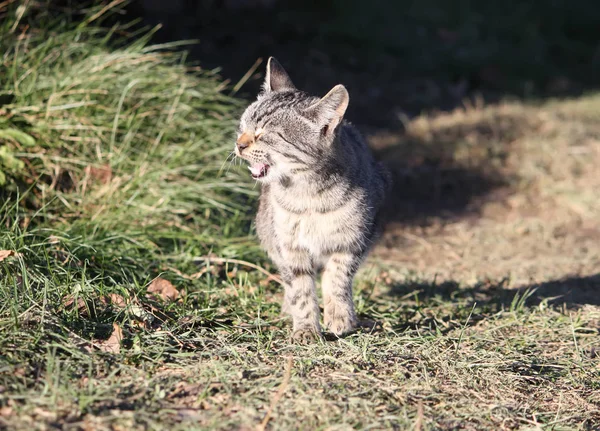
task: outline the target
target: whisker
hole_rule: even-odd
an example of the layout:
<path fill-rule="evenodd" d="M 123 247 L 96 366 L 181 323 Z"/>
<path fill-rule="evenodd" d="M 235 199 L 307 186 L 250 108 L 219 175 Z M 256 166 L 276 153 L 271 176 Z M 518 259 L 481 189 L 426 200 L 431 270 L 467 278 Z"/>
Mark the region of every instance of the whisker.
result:
<path fill-rule="evenodd" d="M 237 156 L 236 157 L 235 151 L 232 151 L 228 157 L 227 159 L 229 159 L 229 156 L 232 156 L 231 160 L 229 160 L 228 169 L 227 168 L 227 172 L 228 174 L 230 170 L 232 165 L 234 162 Z"/>
<path fill-rule="evenodd" d="M 233 155 L 235 158 L 235 154 L 233 150 L 232 152 L 229 153 L 229 154 L 223 162 L 218 172 L 218 175 L 221 176 L 223 169 L 225 165 L 229 160 L 229 158 Z M 229 170 L 227 170 L 227 175 L 229 172 Z"/>

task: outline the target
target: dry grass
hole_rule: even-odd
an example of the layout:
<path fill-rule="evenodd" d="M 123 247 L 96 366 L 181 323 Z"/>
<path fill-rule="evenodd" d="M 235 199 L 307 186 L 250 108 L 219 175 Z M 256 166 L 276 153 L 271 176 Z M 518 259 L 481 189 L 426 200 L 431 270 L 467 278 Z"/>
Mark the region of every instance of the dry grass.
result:
<path fill-rule="evenodd" d="M 158 53 L 140 43 L 119 50 L 96 40 L 97 30 L 65 29 L 54 40 L 32 26 L 24 38 L 0 38 L 11 50 L 3 57 L 2 72 L 22 76 L 30 69 L 27 91 L 16 92 L 12 80 L 2 90 L 15 97 L 1 108 L 12 112 L 9 125 L 34 137 L 36 148 L 23 148 L 18 139 L 4 139 L 1 144 L 27 165 L 9 174 L 10 186 L 2 191 L 0 250 L 12 250 L 0 259 L 0 428 L 46 430 L 249 429 L 592 430 L 600 427 L 600 338 L 598 185 L 600 96 L 533 106 L 511 103 L 413 119 L 401 135 L 372 137 L 372 143 L 391 164 L 400 182 L 396 192 L 394 222 L 356 281 L 355 298 L 360 315 L 380 322 L 376 329 L 305 347 L 289 344 L 289 322 L 279 317 L 280 286 L 264 273 L 273 271 L 257 248 L 249 223 L 256 194 L 239 169 L 222 170 L 239 103 L 220 95 L 217 77 L 182 67 L 180 57 Z M 78 81 L 73 65 L 88 73 Z M 140 87 L 129 86 L 142 71 Z M 41 51 L 47 64 L 36 61 Z"/>

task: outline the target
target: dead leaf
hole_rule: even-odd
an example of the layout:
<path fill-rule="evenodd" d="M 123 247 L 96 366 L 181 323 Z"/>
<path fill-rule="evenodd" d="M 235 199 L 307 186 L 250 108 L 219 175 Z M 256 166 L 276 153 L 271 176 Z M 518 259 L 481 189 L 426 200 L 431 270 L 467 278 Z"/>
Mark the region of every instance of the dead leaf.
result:
<path fill-rule="evenodd" d="M 39 417 L 44 419 L 55 420 L 56 420 L 56 413 L 45 410 L 39 407 L 36 407 L 33 411 L 34 414 Z"/>
<path fill-rule="evenodd" d="M 50 244 L 55 244 L 60 243 L 60 238 L 54 235 L 50 235 L 47 239 L 47 243 Z"/>
<path fill-rule="evenodd" d="M 271 281 L 275 281 L 277 283 L 281 285 L 283 285 L 283 281 L 281 280 L 280 276 L 273 274 L 271 274 L 265 279 L 260 280 L 259 283 L 260 286 L 265 287 L 269 285 Z"/>
<path fill-rule="evenodd" d="M 90 178 L 99 182 L 102 184 L 108 184 L 112 179 L 112 168 L 108 165 L 104 165 L 99 167 L 89 166 L 85 167 L 85 172 Z"/>
<path fill-rule="evenodd" d="M 233 296 L 239 296 L 237 289 L 230 287 L 228 287 L 223 290 L 223 291 L 226 295 Z"/>
<path fill-rule="evenodd" d="M 123 337 L 122 329 L 120 327 L 117 323 L 113 323 L 113 331 L 110 337 L 106 340 L 97 344 L 101 351 L 112 353 L 120 353 L 121 341 Z"/>
<path fill-rule="evenodd" d="M 0 261 L 2 261 L 7 258 L 13 256 L 17 255 L 16 254 L 13 250 L 0 250 Z"/>
<path fill-rule="evenodd" d="M 145 321 L 135 320 L 133 320 L 130 322 L 131 326 L 132 326 L 139 329 L 147 329 L 145 330 L 151 329 L 151 322 Z"/>
<path fill-rule="evenodd" d="M 114 293 L 112 293 L 108 295 L 108 299 L 109 299 L 111 305 L 121 308 L 125 308 L 127 304 L 127 303 L 126 299 L 122 296 L 118 294 Z"/>
<path fill-rule="evenodd" d="M 72 310 L 77 309 L 80 314 L 86 315 L 88 310 L 87 305 L 81 297 L 77 297 L 77 300 L 75 300 L 75 296 L 71 295 L 64 298 L 62 306 L 63 306 L 63 309 L 71 308 Z"/>
<path fill-rule="evenodd" d="M 173 300 L 177 299 L 180 295 L 179 291 L 177 290 L 171 282 L 160 277 L 156 277 L 150 284 L 148 288 L 148 293 L 152 293 L 157 295 L 164 300 Z"/>

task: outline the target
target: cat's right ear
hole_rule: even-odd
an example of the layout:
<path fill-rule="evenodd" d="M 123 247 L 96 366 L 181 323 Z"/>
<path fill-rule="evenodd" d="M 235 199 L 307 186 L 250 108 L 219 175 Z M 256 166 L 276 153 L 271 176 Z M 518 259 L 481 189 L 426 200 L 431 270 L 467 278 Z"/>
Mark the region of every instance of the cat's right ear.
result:
<path fill-rule="evenodd" d="M 286 71 L 274 57 L 270 57 L 267 62 L 266 75 L 263 88 L 266 93 L 271 92 L 295 90 L 295 87 Z"/>

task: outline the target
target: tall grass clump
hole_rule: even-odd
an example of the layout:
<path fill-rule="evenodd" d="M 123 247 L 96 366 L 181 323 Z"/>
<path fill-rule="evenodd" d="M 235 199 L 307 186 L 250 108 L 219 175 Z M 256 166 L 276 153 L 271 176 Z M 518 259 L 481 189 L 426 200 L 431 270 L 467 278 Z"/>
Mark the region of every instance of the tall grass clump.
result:
<path fill-rule="evenodd" d="M 147 37 L 129 38 L 127 26 L 117 25 L 107 29 L 87 23 L 97 10 L 90 11 L 88 18 L 77 24 L 62 17 L 56 18 L 42 10 L 25 11 L 17 8 L 4 10 L 0 36 L 1 66 L 0 94 L 2 117 L 0 124 L 0 156 L 4 182 L 3 229 L 9 229 L 6 238 L 27 237 L 52 229 L 52 235 L 70 242 L 74 238 L 85 238 L 86 244 L 113 256 L 125 257 L 130 247 L 149 249 L 159 254 L 192 251 L 198 253 L 227 248 L 230 239 L 247 235 L 248 197 L 255 193 L 224 163 L 230 148 L 238 103 L 222 94 L 223 85 L 214 73 L 185 65 L 185 53 L 168 51 L 164 46 L 148 46 Z M 18 246 L 5 239 L 4 247 Z"/>
<path fill-rule="evenodd" d="M 184 304 L 178 304 L 182 315 L 198 309 L 199 318 L 209 320 L 218 304 L 210 302 L 210 290 L 218 287 L 219 271 L 199 277 L 200 257 L 215 253 L 222 258 L 248 258 L 259 256 L 250 232 L 249 216 L 256 191 L 227 161 L 240 103 L 222 93 L 224 86 L 215 73 L 187 65 L 185 53 L 172 46 L 149 46 L 149 33 L 143 34 L 119 23 L 105 29 L 99 21 L 110 12 L 101 6 L 87 10 L 83 16 L 37 3 L 0 2 L 0 350 L 1 361 L 11 364 L 39 363 L 52 345 L 69 352 L 80 335 L 89 340 L 111 329 L 115 320 L 127 325 L 127 316 L 144 316 L 145 290 L 150 280 L 161 274 L 187 295 Z M 109 294 L 117 294 L 129 304 L 128 312 L 110 307 Z"/>

